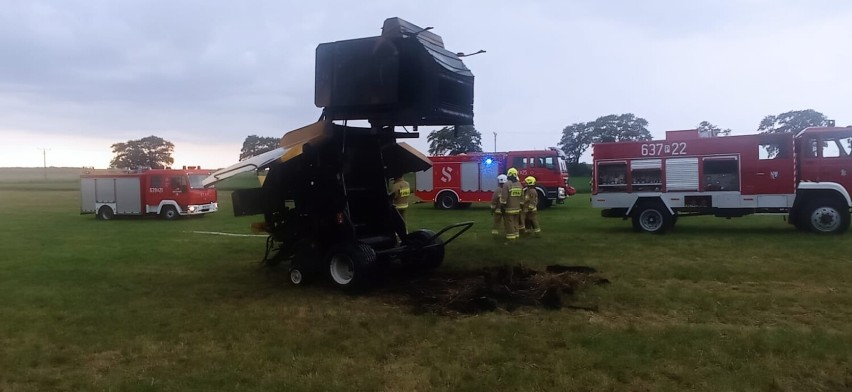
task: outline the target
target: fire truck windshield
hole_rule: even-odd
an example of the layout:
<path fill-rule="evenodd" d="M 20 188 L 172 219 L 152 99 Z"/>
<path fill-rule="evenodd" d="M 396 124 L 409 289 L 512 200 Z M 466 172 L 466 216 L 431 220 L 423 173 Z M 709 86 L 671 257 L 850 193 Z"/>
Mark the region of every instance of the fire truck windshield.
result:
<path fill-rule="evenodd" d="M 191 174 L 190 176 L 189 174 L 190 187 L 193 189 L 203 189 L 204 187 L 202 182 L 207 176 L 208 175 L 198 174 Z"/>

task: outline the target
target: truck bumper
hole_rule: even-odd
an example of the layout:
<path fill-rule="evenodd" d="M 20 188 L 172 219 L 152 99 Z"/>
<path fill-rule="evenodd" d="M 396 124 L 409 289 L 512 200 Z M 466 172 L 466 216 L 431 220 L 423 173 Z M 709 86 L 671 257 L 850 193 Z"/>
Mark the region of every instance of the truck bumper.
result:
<path fill-rule="evenodd" d="M 218 211 L 218 203 L 214 202 L 212 203 L 196 205 L 188 205 L 186 211 L 181 212 L 182 215 L 195 215 L 214 212 Z"/>

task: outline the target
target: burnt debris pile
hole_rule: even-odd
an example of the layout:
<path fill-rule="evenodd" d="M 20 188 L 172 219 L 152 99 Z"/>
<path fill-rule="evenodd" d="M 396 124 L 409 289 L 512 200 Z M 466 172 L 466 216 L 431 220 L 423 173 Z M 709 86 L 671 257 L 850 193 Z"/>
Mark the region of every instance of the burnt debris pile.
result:
<path fill-rule="evenodd" d="M 402 281 L 394 280 L 401 283 L 387 286 L 377 294 L 390 296 L 392 301 L 401 301 L 412 306 L 415 313 L 430 313 L 444 315 L 473 314 L 500 310 L 513 311 L 522 307 L 541 307 L 549 309 L 571 308 L 592 311 L 597 311 L 596 305 L 583 305 L 574 303 L 575 293 L 588 287 L 610 283 L 607 279 L 603 278 L 592 267 L 552 265 L 547 267 L 545 271 L 537 271 L 521 265 L 492 267 L 468 271 L 446 271 Z"/>

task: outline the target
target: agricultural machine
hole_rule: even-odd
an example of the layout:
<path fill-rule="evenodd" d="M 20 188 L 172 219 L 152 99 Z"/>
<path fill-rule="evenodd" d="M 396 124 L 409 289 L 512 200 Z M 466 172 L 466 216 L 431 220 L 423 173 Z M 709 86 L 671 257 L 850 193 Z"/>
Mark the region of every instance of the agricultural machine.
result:
<path fill-rule="evenodd" d="M 398 18 L 385 19 L 381 36 L 319 44 L 316 54 L 315 105 L 324 109 L 318 122 L 284 134 L 278 149 L 246 160 L 214 173 L 204 181 L 206 186 L 238 173 L 268 167 L 269 171 L 261 188 L 236 190 L 232 197 L 235 216 L 264 215 L 264 221 L 254 226 L 269 234 L 264 263 L 271 266 L 288 262 L 291 283 L 300 284 L 312 277 L 327 274 L 335 285 L 345 288 L 365 287 L 382 274 L 392 262 L 400 262 L 421 270 L 433 269 L 442 264 L 446 245 L 471 227 L 473 222 L 456 223 L 435 232 L 428 230 L 407 231 L 405 222 L 388 198 L 388 179 L 406 173 L 427 170 L 431 165 L 428 158 L 398 139 L 418 137 L 418 126 L 473 125 L 473 75 L 456 54 L 445 49 L 440 36 Z M 348 120 L 368 120 L 369 127 L 347 126 Z M 399 132 L 395 128 L 409 125 L 413 131 Z"/>

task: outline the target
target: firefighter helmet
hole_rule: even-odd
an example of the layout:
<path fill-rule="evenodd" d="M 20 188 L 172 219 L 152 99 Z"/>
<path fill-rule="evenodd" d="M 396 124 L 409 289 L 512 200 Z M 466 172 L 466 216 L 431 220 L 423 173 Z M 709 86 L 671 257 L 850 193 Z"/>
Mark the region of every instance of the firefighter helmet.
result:
<path fill-rule="evenodd" d="M 532 176 L 528 176 L 525 178 L 525 182 L 528 186 L 532 186 L 535 185 L 536 181 L 536 179 Z"/>
<path fill-rule="evenodd" d="M 497 176 L 497 180 L 498 184 L 504 184 L 508 181 L 508 177 L 505 175 L 502 174 Z"/>
<path fill-rule="evenodd" d="M 513 176 L 518 177 L 518 171 L 516 168 L 512 167 L 507 170 L 507 176 Z"/>

